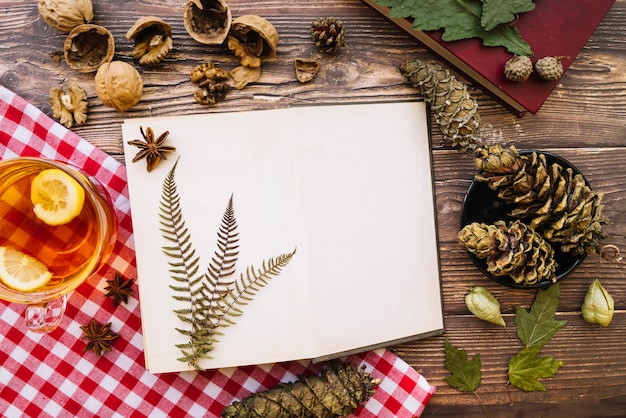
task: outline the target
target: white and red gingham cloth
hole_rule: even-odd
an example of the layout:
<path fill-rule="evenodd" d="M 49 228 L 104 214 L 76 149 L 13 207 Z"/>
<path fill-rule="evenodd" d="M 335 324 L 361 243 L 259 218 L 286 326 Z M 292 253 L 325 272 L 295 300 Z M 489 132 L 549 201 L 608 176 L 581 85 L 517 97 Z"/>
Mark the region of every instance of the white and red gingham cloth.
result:
<path fill-rule="evenodd" d="M 35 107 L 0 85 L 0 159 L 22 156 L 43 157 L 72 163 L 96 178 L 108 188 L 116 209 L 119 223 L 118 240 L 112 256 L 103 268 L 75 291 L 69 299 L 65 317 L 58 329 L 48 334 L 38 334 L 26 330 L 23 316 L 24 306 L 0 300 L 0 416 L 51 416 L 56 417 L 69 416 L 128 417 L 132 416 L 217 417 L 225 406 L 254 392 L 271 387 L 280 382 L 295 380 L 296 376 L 319 372 L 324 366 L 303 361 L 196 372 L 188 372 L 153 375 L 144 368 L 143 346 L 137 289 L 135 284 L 135 297 L 115 307 L 112 299 L 105 296 L 104 288 L 117 271 L 126 278 L 134 278 L 136 273 L 130 208 L 125 167 L 109 155 L 52 120 Z M 382 380 L 376 393 L 357 413 L 357 417 L 413 417 L 421 414 L 435 390 L 419 373 L 390 351 L 383 349 L 349 357 L 345 360 L 357 366 L 365 364 L 372 375 Z M 83 352 L 85 345 L 80 327 L 93 318 L 102 323 L 112 322 L 112 329 L 121 335 L 113 344 L 113 350 L 98 358 L 93 352 Z"/>

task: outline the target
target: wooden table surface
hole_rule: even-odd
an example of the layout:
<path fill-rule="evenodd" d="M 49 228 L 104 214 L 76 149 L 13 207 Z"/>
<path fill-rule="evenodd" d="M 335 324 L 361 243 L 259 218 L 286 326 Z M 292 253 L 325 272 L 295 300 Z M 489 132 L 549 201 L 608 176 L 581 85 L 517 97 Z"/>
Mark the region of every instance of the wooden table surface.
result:
<path fill-rule="evenodd" d="M 244 14 L 260 14 L 275 25 L 281 37 L 277 58 L 264 62 L 261 80 L 240 91 L 234 91 L 213 107 L 198 105 L 192 97 L 195 87 L 189 80 L 189 71 L 200 62 L 217 61 L 229 70 L 238 64 L 235 57 L 223 46 L 204 46 L 193 40 L 183 27 L 183 1 L 165 0 L 95 0 L 93 23 L 107 27 L 114 35 L 117 59 L 132 63 L 132 43 L 123 36 L 139 16 L 154 15 L 162 17 L 173 25 L 174 50 L 160 66 L 153 68 L 138 68 L 145 82 L 142 102 L 123 114 L 102 105 L 95 93 L 93 74 L 76 73 L 63 62 L 57 65 L 48 54 L 62 49 L 66 35 L 46 25 L 39 16 L 35 0 L 0 0 L 0 83 L 52 116 L 48 95 L 49 88 L 77 81 L 89 94 L 89 113 L 87 123 L 72 130 L 122 161 L 121 124 L 126 118 L 277 108 L 298 104 L 407 100 L 419 94 L 396 69 L 404 59 L 434 59 L 433 55 L 359 0 L 278 1 L 229 0 L 234 17 Z M 541 352 L 566 362 L 553 379 L 545 379 L 546 392 L 525 392 L 507 385 L 506 368 L 509 359 L 521 349 L 513 321 L 514 306 L 529 307 L 535 296 L 534 290 L 512 290 L 489 281 L 478 272 L 456 240 L 462 200 L 475 172 L 472 156 L 450 148 L 433 122 L 433 154 L 446 334 L 391 348 L 438 388 L 423 416 L 480 417 L 485 415 L 475 395 L 452 388 L 445 381 L 444 338 L 473 355 L 480 353 L 482 362 L 482 383 L 477 390 L 490 416 L 522 417 L 555 416 L 589 417 L 626 416 L 626 273 L 623 263 L 602 262 L 597 256 L 590 256 L 561 283 L 561 300 L 556 318 L 569 320 L 567 324 Z M 537 115 L 518 118 L 473 86 L 469 89 L 479 103 L 483 126 L 494 140 L 515 144 L 520 149 L 537 149 L 556 153 L 576 164 L 596 191 L 604 192 L 605 213 L 611 221 L 605 229 L 609 236 L 605 242 L 626 250 L 626 33 L 626 0 L 617 1 Z M 587 286 L 598 277 L 615 299 L 615 315 L 609 327 L 603 329 L 584 322 L 579 311 Z M 308 34 L 309 25 L 316 17 L 339 16 L 346 25 L 348 47 L 335 55 L 320 53 Z M 470 315 L 464 304 L 464 296 L 473 285 L 485 285 L 500 301 L 508 328 L 494 327 Z M 323 68 L 314 81 L 304 85 L 295 80 L 293 61 L 295 57 L 319 58 Z M 332 127 L 320 122 L 320 135 L 332 135 Z M 419 318 L 398 318 L 410 322 Z"/>

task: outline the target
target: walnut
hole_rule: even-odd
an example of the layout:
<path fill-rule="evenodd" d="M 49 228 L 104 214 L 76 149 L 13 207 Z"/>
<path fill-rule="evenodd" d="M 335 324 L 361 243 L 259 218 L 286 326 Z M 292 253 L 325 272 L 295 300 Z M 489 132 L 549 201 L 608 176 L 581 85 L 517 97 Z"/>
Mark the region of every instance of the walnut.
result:
<path fill-rule="evenodd" d="M 191 81 L 199 85 L 200 89 L 196 90 L 194 97 L 200 104 L 213 105 L 219 100 L 224 98 L 231 88 L 231 74 L 226 70 L 217 66 L 212 63 L 204 63 L 195 67 L 190 74 Z"/>
<path fill-rule="evenodd" d="M 103 64 L 98 70 L 95 77 L 95 86 L 97 95 L 104 105 L 114 108 L 123 113 L 141 100 L 143 90 L 143 82 L 141 76 L 137 70 L 131 65 L 121 61 L 111 61 L 113 62 Z"/>
<path fill-rule="evenodd" d="M 49 25 L 63 32 L 69 33 L 75 27 L 81 24 L 89 23 L 93 18 L 93 6 L 91 0 L 38 0 L 38 11 L 43 20 Z"/>
<path fill-rule="evenodd" d="M 125 35 L 128 40 L 134 40 L 135 44 L 133 55 L 136 60 L 142 65 L 155 65 L 162 61 L 172 48 L 173 44 L 171 35 L 172 31 L 172 27 L 160 18 L 152 16 L 139 18 Z"/>
<path fill-rule="evenodd" d="M 319 71 L 320 67 L 320 63 L 316 60 L 312 59 L 300 58 L 295 58 L 294 62 L 296 74 L 297 79 L 302 83 L 305 83 L 311 80 L 316 76 Z"/>
<path fill-rule="evenodd" d="M 230 73 L 234 82 L 234 87 L 239 90 L 243 89 L 247 84 L 252 83 L 256 81 L 260 78 L 261 71 L 261 67 L 253 67 L 239 66 L 230 71 Z"/>
<path fill-rule="evenodd" d="M 242 65 L 253 67 L 260 67 L 260 57 L 276 57 L 276 51 L 279 41 L 279 35 L 275 27 L 267 20 L 257 15 L 243 15 L 232 21 L 231 30 L 232 35 L 229 39 L 228 46 L 240 59 Z"/>
<path fill-rule="evenodd" d="M 68 93 L 64 92 L 62 88 L 51 88 L 49 92 L 49 100 L 52 106 L 53 112 L 53 117 L 59 119 L 60 123 L 69 129 L 76 123 L 78 125 L 85 123 L 87 118 L 87 109 L 88 107 L 87 94 L 84 89 L 75 83 L 71 83 L 68 88 Z"/>
<path fill-rule="evenodd" d="M 113 36 L 109 30 L 101 26 L 90 24 L 82 24 L 71 30 L 64 43 L 64 56 L 67 63 L 70 67 L 80 72 L 95 72 L 104 63 L 110 62 L 113 58 L 115 53 L 115 45 Z"/>
<path fill-rule="evenodd" d="M 185 5 L 183 18 L 185 28 L 192 38 L 201 43 L 212 45 L 218 45 L 224 42 L 230 30 L 232 17 L 231 12 L 227 4 L 222 0 L 189 0 Z"/>

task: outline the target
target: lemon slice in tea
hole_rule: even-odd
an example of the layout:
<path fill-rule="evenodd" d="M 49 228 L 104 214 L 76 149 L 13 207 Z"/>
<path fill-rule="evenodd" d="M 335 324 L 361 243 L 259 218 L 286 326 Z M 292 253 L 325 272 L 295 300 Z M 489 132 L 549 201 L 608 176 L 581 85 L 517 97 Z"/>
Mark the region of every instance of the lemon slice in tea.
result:
<path fill-rule="evenodd" d="M 0 246 L 0 279 L 4 284 L 13 289 L 24 292 L 33 291 L 43 286 L 49 282 L 53 275 L 42 262 L 11 247 L 4 246 Z"/>
<path fill-rule="evenodd" d="M 33 180 L 31 186 L 31 201 L 34 206 L 34 212 L 37 217 L 48 225 L 62 225 L 69 222 L 80 213 L 83 207 L 85 195 L 85 191 L 77 181 L 66 173 L 59 169 L 46 169 L 39 173 Z"/>

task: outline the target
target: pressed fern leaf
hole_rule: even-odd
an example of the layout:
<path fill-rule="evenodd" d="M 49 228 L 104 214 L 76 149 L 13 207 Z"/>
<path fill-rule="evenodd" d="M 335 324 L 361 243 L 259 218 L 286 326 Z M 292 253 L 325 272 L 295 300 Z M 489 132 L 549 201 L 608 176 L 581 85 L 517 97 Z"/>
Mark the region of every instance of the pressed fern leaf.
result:
<path fill-rule="evenodd" d="M 221 335 L 220 328 L 224 328 L 235 324 L 235 318 L 243 314 L 242 307 L 248 304 L 260 290 L 268 284 L 270 279 L 276 277 L 295 255 L 295 251 L 264 261 L 260 270 L 251 266 L 235 280 L 230 279 L 235 274 L 239 251 L 239 241 L 232 194 L 224 212 L 217 236 L 217 247 L 204 274 L 199 274 L 199 257 L 193 247 L 190 234 L 185 224 L 180 203 L 180 199 L 175 180 L 176 161 L 164 180 L 159 212 L 162 236 L 169 244 L 162 247 L 163 252 L 172 260 L 168 262 L 170 275 L 175 283 L 169 286 L 175 293 L 172 297 L 178 301 L 188 303 L 187 307 L 174 310 L 179 319 L 188 328 L 175 328 L 178 332 L 188 338 L 188 342 L 175 345 L 180 349 L 182 356 L 177 359 L 201 371 L 199 360 L 203 358 L 210 358 L 210 354 Z"/>
<path fill-rule="evenodd" d="M 203 275 L 198 275 L 199 265 L 199 258 L 192 246 L 190 234 L 182 216 L 182 210 L 180 204 L 180 199 L 175 181 L 175 172 L 178 160 L 170 170 L 164 181 L 159 210 L 161 233 L 169 245 L 162 247 L 163 252 L 173 260 L 168 263 L 170 267 L 169 272 L 176 285 L 170 285 L 171 289 L 175 291 L 174 299 L 189 303 L 189 308 L 174 311 L 181 321 L 191 326 L 191 330 L 176 328 L 179 332 L 189 338 L 189 342 L 178 346 L 184 355 L 180 360 L 186 362 L 195 368 L 199 368 L 198 361 L 213 349 L 214 342 L 211 335 L 200 331 L 212 328 L 203 308 L 197 309 L 203 304 L 196 301 L 203 295 Z"/>

